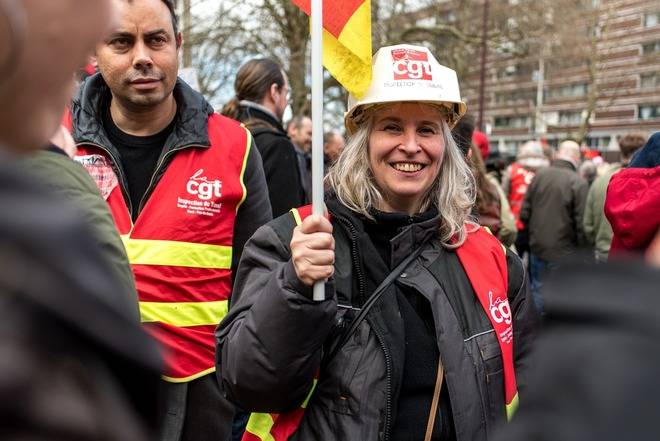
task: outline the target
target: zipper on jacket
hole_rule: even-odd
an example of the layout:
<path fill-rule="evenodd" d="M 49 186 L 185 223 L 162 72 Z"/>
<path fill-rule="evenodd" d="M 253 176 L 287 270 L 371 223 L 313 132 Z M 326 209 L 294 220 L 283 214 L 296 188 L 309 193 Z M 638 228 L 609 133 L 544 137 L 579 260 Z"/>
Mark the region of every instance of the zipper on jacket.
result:
<path fill-rule="evenodd" d="M 386 410 L 383 435 L 384 441 L 390 440 L 391 409 L 392 381 L 392 360 L 389 351 L 384 343 L 383 336 L 373 324 L 373 322 L 367 317 L 367 321 L 373 331 L 385 357 L 386 369 Z M 358 258 L 357 247 L 357 240 L 358 234 L 357 230 L 349 220 L 343 217 L 334 215 L 334 218 L 347 227 L 351 233 L 351 243 L 353 264 L 358 276 L 358 283 L 362 302 L 366 301 L 366 285 Z"/>
<path fill-rule="evenodd" d="M 358 256 L 357 244 L 358 232 L 354 225 L 347 219 L 341 216 L 333 215 L 337 220 L 350 230 L 351 236 L 351 254 L 353 266 L 356 269 L 358 281 L 358 285 L 360 300 L 362 302 L 366 301 L 366 284 Z M 353 303 L 352 298 L 350 303 Z"/>
<path fill-rule="evenodd" d="M 391 383 L 392 377 L 392 362 L 390 353 L 385 344 L 382 335 L 369 319 L 367 319 L 374 333 L 385 356 L 386 368 L 386 410 L 384 428 L 384 441 L 388 441 L 390 439 L 391 409 L 391 403 L 392 387 Z"/>
<path fill-rule="evenodd" d="M 132 212 L 132 203 L 129 195 L 127 190 L 126 179 L 124 173 L 118 165 L 120 162 L 116 156 L 107 148 L 99 144 L 89 141 L 85 141 L 75 144 L 80 147 L 88 146 L 93 146 L 101 150 L 106 153 L 111 160 L 111 166 L 114 171 L 118 175 L 120 187 L 121 190 L 130 214 Z"/>
<path fill-rule="evenodd" d="M 161 168 L 165 162 L 172 154 L 181 150 L 186 149 L 192 147 L 205 147 L 198 144 L 188 144 L 178 147 L 174 148 L 165 153 L 160 159 L 157 164 L 155 168 L 151 178 L 148 186 L 141 198 L 138 207 L 138 211 L 135 215 L 136 220 L 150 194 L 155 186 L 156 180 Z M 131 210 L 131 215 L 133 214 Z"/>

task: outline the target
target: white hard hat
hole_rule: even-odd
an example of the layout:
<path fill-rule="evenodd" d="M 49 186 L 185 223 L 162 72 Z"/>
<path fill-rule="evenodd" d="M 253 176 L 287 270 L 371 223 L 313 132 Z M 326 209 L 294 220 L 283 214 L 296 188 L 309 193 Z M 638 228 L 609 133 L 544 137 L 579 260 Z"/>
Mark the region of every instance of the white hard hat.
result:
<path fill-rule="evenodd" d="M 402 44 L 380 48 L 373 57 L 372 70 L 372 82 L 361 100 L 350 94 L 348 100 L 348 110 L 345 116 L 345 125 L 348 133 L 352 134 L 356 129 L 364 110 L 374 104 L 397 102 L 422 102 L 441 105 L 449 110 L 448 124 L 452 128 L 456 123 L 467 111 L 467 106 L 461 99 L 457 76 L 454 70 L 440 64 L 426 47 Z"/>

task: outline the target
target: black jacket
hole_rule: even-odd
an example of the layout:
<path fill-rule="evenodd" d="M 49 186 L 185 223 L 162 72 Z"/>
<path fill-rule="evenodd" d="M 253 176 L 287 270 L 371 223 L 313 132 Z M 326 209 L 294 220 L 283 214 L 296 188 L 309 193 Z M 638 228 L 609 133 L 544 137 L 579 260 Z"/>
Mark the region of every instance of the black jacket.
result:
<path fill-rule="evenodd" d="M 80 90 L 71 107 L 73 122 L 73 137 L 78 145 L 91 144 L 104 150 L 112 160 L 112 164 L 118 177 L 123 192 L 124 198 L 129 206 L 129 212 L 138 211 L 143 207 L 131 207 L 128 192 L 123 163 L 117 150 L 110 141 L 102 124 L 102 115 L 111 98 L 110 91 L 99 73 L 87 79 L 81 86 Z M 178 80 L 173 92 L 177 103 L 177 120 L 172 132 L 166 141 L 154 172 L 154 178 L 142 201 L 142 206 L 147 202 L 150 193 L 161 178 L 173 156 L 180 150 L 191 148 L 208 148 L 210 144 L 207 127 L 209 115 L 213 113 L 213 108 L 201 95 L 193 90 L 184 81 Z M 235 218 L 232 263 L 232 270 L 236 269 L 244 245 L 256 229 L 271 219 L 261 158 L 257 150 L 252 148 L 248 156 L 244 177 L 247 194 L 246 200 L 240 207 Z"/>
<path fill-rule="evenodd" d="M 287 212 L 291 209 L 305 204 L 305 196 L 301 181 L 297 155 L 294 146 L 288 136 L 281 123 L 271 115 L 255 107 L 241 105 L 241 113 L 238 119 L 245 123 L 251 132 L 262 158 L 273 218 L 277 217 Z"/>
<path fill-rule="evenodd" d="M 322 349 L 330 346 L 339 336 L 342 329 L 388 272 L 364 229 L 362 219 L 330 198 L 327 203 L 332 219 L 336 244 L 335 277 L 326 286 L 326 302 L 311 301 L 311 289 L 298 280 L 290 258 L 289 243 L 295 223 L 292 215 L 282 216 L 258 230 L 246 247 L 236 281 L 236 303 L 217 331 L 217 358 L 220 380 L 229 397 L 246 409 L 263 412 L 280 412 L 296 408 L 307 395 L 314 375 L 321 363 Z M 437 235 L 437 217 L 408 226 L 391 241 L 393 267 L 425 241 L 424 251 L 396 282 L 398 288 L 415 291 L 426 298 L 431 305 L 439 351 L 443 360 L 457 440 L 485 441 L 492 427 L 505 420 L 503 376 L 499 345 L 491 325 L 468 280 L 455 253 L 440 247 Z M 370 312 L 355 334 L 329 364 L 322 367 L 320 379 L 294 440 L 389 440 L 396 412 L 397 397 L 401 387 L 405 352 L 404 329 L 394 287 L 390 286 L 383 298 Z M 519 389 L 523 392 L 525 383 L 525 356 L 528 351 L 536 318 L 535 310 L 527 292 L 523 266 L 515 255 L 507 253 L 509 297 L 514 321 L 514 357 Z"/>
<path fill-rule="evenodd" d="M 551 166 L 539 170 L 534 177 L 526 193 L 520 215 L 529 232 L 529 242 L 532 253 L 547 261 L 557 261 L 576 252 L 587 244 L 583 228 L 583 218 L 588 190 L 588 184 L 577 174 L 575 166 L 568 161 L 556 160 Z"/>

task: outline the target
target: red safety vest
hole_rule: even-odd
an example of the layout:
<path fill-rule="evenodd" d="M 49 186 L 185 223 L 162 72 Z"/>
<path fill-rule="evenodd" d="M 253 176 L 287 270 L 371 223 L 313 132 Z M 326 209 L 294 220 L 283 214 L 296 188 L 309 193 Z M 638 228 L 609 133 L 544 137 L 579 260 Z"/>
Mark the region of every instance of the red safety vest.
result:
<path fill-rule="evenodd" d="M 468 234 L 464 243 L 455 250 L 477 296 L 496 333 L 502 354 L 504 377 L 505 403 L 507 418 L 512 416 L 518 404 L 518 398 L 513 359 L 513 318 L 507 295 L 508 287 L 508 272 L 504 248 L 498 240 L 485 229 L 480 227 L 475 231 Z M 305 409 L 314 390 L 317 380 L 315 379 L 310 393 L 298 409 L 284 414 L 253 413 L 250 417 L 242 441 L 286 441 L 297 430 L 304 415 Z M 311 214 L 311 205 L 291 210 L 297 224 Z"/>
<path fill-rule="evenodd" d="M 535 175 L 535 172 L 529 170 L 515 162 L 511 164 L 510 175 L 510 190 L 508 198 L 511 209 L 516 221 L 516 226 L 518 230 L 524 229 L 524 225 L 520 218 L 520 213 L 527 190 Z"/>
<path fill-rule="evenodd" d="M 247 195 L 243 177 L 251 141 L 247 130 L 234 121 L 214 113 L 208 119 L 208 132 L 211 145 L 207 148 L 188 147 L 175 153 L 137 218 L 133 223 L 109 156 L 101 147 L 81 144 L 75 159 L 85 166 L 106 199 L 124 243 L 135 276 L 142 322 L 146 328 L 160 343 L 165 352 L 166 368 L 163 379 L 173 382 L 189 381 L 215 371 L 215 328 L 227 312 L 232 285 L 231 274 L 233 235 L 236 212 Z"/>

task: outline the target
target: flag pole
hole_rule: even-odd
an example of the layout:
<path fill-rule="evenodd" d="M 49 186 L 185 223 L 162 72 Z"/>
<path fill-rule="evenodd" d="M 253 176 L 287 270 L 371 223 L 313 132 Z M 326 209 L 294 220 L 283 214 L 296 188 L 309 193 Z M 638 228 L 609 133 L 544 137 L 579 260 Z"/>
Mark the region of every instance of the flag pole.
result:
<path fill-rule="evenodd" d="M 322 59 L 323 39 L 323 0 L 311 0 L 311 74 L 312 130 L 312 193 L 313 215 L 324 215 L 323 186 L 323 176 L 324 172 L 323 161 L 323 71 Z M 324 281 L 317 281 L 313 288 L 313 301 L 325 301 Z"/>

